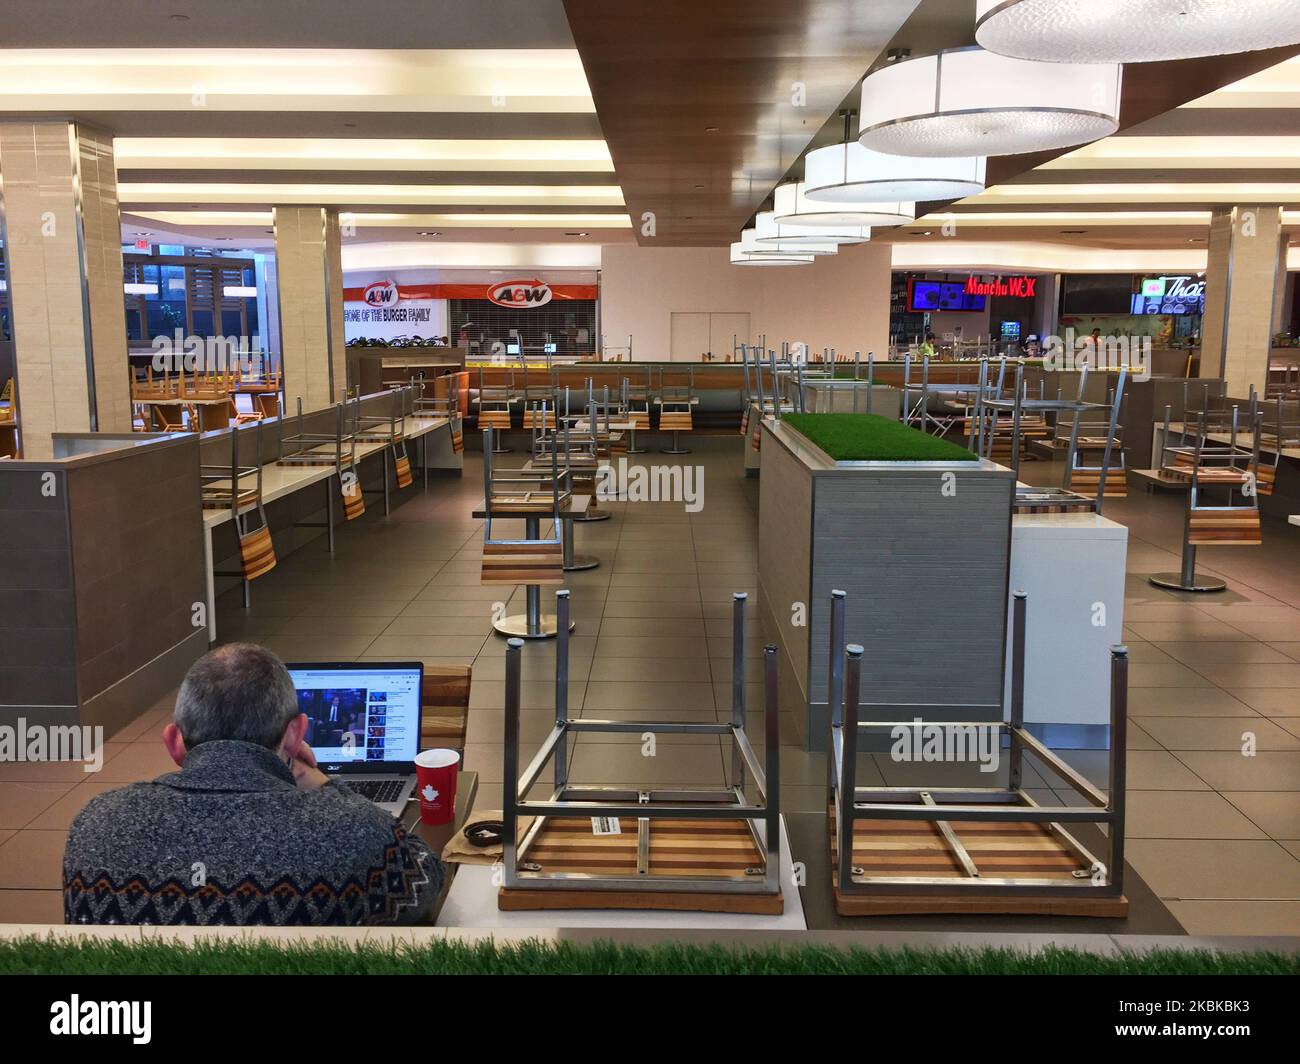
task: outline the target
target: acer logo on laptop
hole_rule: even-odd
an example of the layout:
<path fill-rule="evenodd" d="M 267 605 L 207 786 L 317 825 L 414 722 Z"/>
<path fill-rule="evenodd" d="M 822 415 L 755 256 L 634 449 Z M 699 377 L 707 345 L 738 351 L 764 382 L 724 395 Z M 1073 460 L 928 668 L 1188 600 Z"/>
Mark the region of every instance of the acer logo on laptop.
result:
<path fill-rule="evenodd" d="M 489 287 L 487 297 L 494 304 L 517 309 L 524 309 L 541 306 L 550 302 L 552 298 L 552 291 L 549 285 L 537 279 L 531 280 L 514 280 L 495 285 Z"/>

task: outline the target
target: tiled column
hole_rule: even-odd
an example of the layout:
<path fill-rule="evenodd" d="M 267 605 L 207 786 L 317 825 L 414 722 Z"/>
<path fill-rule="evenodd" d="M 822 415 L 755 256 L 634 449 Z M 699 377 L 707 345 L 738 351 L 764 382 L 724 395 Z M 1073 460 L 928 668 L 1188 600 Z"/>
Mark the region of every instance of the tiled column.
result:
<path fill-rule="evenodd" d="M 14 341 L 19 428 L 25 458 L 50 457 L 52 432 L 86 431 L 129 432 L 131 428 L 130 391 L 124 306 L 120 223 L 111 135 L 72 122 L 0 122 L 0 166 L 9 293 Z"/>
<path fill-rule="evenodd" d="M 1285 275 L 1286 238 L 1281 231 L 1281 209 L 1277 207 L 1237 207 L 1213 212 L 1210 229 L 1205 310 L 1201 340 L 1200 376 L 1214 378 L 1223 374 L 1229 396 L 1244 397 L 1252 384 L 1263 396 L 1267 376 L 1270 345 L 1278 312 L 1279 282 Z"/>
<path fill-rule="evenodd" d="M 332 208 L 288 206 L 275 206 L 274 217 L 282 367 L 287 411 L 293 411 L 297 397 L 302 396 L 304 411 L 322 408 L 344 397 L 346 389 L 346 356 L 344 342 L 341 248 L 338 212 Z"/>

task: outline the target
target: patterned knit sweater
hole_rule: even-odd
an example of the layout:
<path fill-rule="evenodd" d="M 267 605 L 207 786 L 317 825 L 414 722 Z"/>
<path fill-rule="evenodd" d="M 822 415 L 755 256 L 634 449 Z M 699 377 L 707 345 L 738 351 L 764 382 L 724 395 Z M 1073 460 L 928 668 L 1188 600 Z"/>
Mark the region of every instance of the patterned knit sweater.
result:
<path fill-rule="evenodd" d="M 64 858 L 64 920 L 71 924 L 241 925 L 310 925 L 409 924 L 428 920 L 444 879 L 441 862 L 419 839 L 408 835 L 396 819 L 336 781 L 311 792 L 296 787 L 290 769 L 269 749 L 240 741 L 209 741 L 189 751 L 182 770 L 92 798 L 70 827 Z"/>

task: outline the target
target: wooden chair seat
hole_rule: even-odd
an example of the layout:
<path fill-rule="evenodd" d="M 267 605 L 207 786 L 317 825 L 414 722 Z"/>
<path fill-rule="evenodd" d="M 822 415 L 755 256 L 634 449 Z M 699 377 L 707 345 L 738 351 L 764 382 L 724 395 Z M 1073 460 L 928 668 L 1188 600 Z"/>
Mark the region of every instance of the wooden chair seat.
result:
<path fill-rule="evenodd" d="M 1261 541 L 1260 514 L 1255 507 L 1217 509 L 1198 507 L 1190 510 L 1188 542 L 1195 545 L 1258 545 Z"/>
<path fill-rule="evenodd" d="M 481 577 L 481 583 L 491 585 L 534 585 L 559 586 L 565 582 L 562 547 L 559 542 L 540 541 L 520 543 L 500 543 L 488 542 L 484 544 Z"/>
<path fill-rule="evenodd" d="M 555 415 L 553 410 L 525 409 L 523 427 L 527 429 L 549 431 L 555 428 Z"/>
<path fill-rule="evenodd" d="M 361 487 L 360 480 L 358 479 L 352 482 L 350 490 L 343 488 L 341 492 L 345 519 L 349 521 L 359 518 L 364 515 L 365 511 L 364 493 Z"/>
<path fill-rule="evenodd" d="M 464 447 L 463 425 L 460 418 L 454 418 L 450 425 L 450 430 L 451 442 L 453 453 L 463 453 Z"/>
<path fill-rule="evenodd" d="M 683 432 L 689 432 L 693 430 L 692 414 L 690 410 L 677 411 L 663 410 L 660 414 L 659 427 L 661 431 Z"/>
<path fill-rule="evenodd" d="M 642 410 L 634 410 L 627 413 L 627 421 L 631 423 L 636 431 L 641 431 L 650 430 L 650 415 L 648 411 Z"/>
<path fill-rule="evenodd" d="M 740 434 L 743 438 L 748 435 L 748 430 L 751 407 L 747 401 L 743 406 L 740 427 Z"/>
<path fill-rule="evenodd" d="M 426 665 L 421 690 L 422 721 L 421 726 L 421 745 L 425 747 L 435 746 L 463 750 L 466 734 L 473 668 L 469 665 Z"/>
<path fill-rule="evenodd" d="M 410 486 L 413 482 L 413 476 L 409 457 L 405 455 L 397 455 L 394 465 L 396 485 L 400 490 Z"/>
<path fill-rule="evenodd" d="M 1076 468 L 1071 471 L 1070 481 L 1068 486 L 1070 490 L 1086 496 L 1095 496 L 1100 482 L 1100 470 L 1088 468 Z M 1121 465 L 1107 470 L 1104 498 L 1123 498 L 1127 496 L 1127 480 L 1126 469 Z"/>
<path fill-rule="evenodd" d="M 277 465 L 297 467 L 306 466 L 334 466 L 338 460 L 335 444 L 322 444 L 278 460 Z"/>
<path fill-rule="evenodd" d="M 230 487 L 205 487 L 201 488 L 202 506 L 206 509 L 229 509 L 232 503 Z M 244 507 L 255 505 L 259 499 L 259 492 L 255 486 L 239 488 L 236 505 L 241 511 Z"/>
<path fill-rule="evenodd" d="M 556 507 L 555 494 L 548 489 L 524 492 L 494 493 L 488 503 L 489 512 L 497 512 L 510 515 L 518 511 L 536 511 L 540 513 L 551 513 Z M 559 498 L 559 509 L 564 510 L 570 506 L 571 496 L 566 493 Z"/>
<path fill-rule="evenodd" d="M 490 428 L 494 430 L 505 431 L 511 429 L 511 416 L 509 410 L 480 410 L 478 417 L 478 428 L 482 430 Z"/>
<path fill-rule="evenodd" d="M 255 531 L 247 533 L 239 537 L 239 545 L 242 572 L 245 580 L 252 580 L 270 571 L 276 564 L 276 557 L 272 538 L 268 527 L 264 525 Z"/>

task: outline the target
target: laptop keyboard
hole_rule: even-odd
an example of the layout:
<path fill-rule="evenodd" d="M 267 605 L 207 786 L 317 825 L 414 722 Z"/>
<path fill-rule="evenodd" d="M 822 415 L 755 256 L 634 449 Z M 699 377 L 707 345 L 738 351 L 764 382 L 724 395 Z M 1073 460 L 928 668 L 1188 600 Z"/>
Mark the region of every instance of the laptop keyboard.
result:
<path fill-rule="evenodd" d="M 350 789 L 375 803 L 395 802 L 400 798 L 407 780 L 396 779 L 366 780 L 348 780 L 347 785 Z"/>

